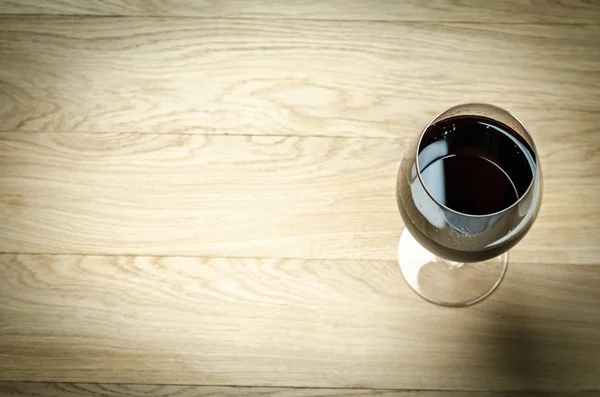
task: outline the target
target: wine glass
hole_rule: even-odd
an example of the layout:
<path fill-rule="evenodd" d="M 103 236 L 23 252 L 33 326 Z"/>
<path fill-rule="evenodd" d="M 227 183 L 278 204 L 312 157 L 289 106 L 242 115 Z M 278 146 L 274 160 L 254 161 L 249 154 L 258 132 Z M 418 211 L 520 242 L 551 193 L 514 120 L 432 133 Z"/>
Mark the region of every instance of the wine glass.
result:
<path fill-rule="evenodd" d="M 401 234 L 398 250 L 398 260 L 404 278 L 415 292 L 428 301 L 445 306 L 467 306 L 482 300 L 491 294 L 500 283 L 506 271 L 508 262 L 508 250 L 520 241 L 532 226 L 541 205 L 542 191 L 542 175 L 540 162 L 533 139 L 523 124 L 506 110 L 489 104 L 471 103 L 452 107 L 435 117 L 412 143 L 405 153 L 398 173 L 396 193 L 398 205 L 405 227 Z"/>

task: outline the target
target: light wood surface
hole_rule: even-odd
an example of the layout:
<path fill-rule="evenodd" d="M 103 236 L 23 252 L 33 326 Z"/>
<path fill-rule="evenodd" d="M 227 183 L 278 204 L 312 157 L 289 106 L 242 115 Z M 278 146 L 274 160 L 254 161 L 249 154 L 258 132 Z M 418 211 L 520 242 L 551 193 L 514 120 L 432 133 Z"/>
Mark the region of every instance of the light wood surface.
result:
<path fill-rule="evenodd" d="M 427 304 L 405 286 L 395 261 L 332 261 L 288 259 L 219 259 L 83 256 L 11 255 L 0 255 L 0 304 L 2 308 L 0 349 L 5 359 L 0 362 L 0 380 L 29 380 L 99 382 L 280 386 L 470 390 L 589 390 L 597 387 L 600 364 L 600 316 L 597 305 L 600 298 L 600 266 L 513 263 L 501 288 L 487 301 L 466 310 L 453 310 Z"/>
<path fill-rule="evenodd" d="M 532 397 L 532 392 L 476 392 L 454 391 L 408 391 L 386 390 L 344 389 L 319 389 L 267 388 L 190 386 L 170 386 L 105 384 L 76 384 L 54 383 L 24 383 L 9 382 L 0 384 L 0 397 L 126 397 L 223 397 L 238 396 L 261 397 L 402 397 Z M 533 397 L 599 397 L 600 392 L 573 392 L 571 393 L 535 393 Z"/>
<path fill-rule="evenodd" d="M 479 0 L 438 0 L 430 1 L 408 0 L 401 1 L 389 0 L 288 0 L 284 1 L 272 0 L 256 1 L 248 0 L 60 0 L 0 0 L 0 14 L 34 14 L 148 16 L 235 18 L 279 18 L 302 19 L 418 21 L 464 21 L 476 23 L 493 22 L 516 23 L 520 22 L 587 23 L 597 23 L 600 19 L 600 3 L 596 0 L 563 0 L 559 1 L 547 0 L 506 0 L 495 2 Z"/>
<path fill-rule="evenodd" d="M 0 208 L 3 224 L 0 230 L 0 252 L 99 254 L 133 254 L 206 256 L 380 259 L 395 260 L 398 239 L 402 226 L 395 199 L 395 177 L 407 140 L 309 137 L 268 137 L 128 134 L 0 133 Z M 535 263 L 596 264 L 600 255 L 600 186 L 597 175 L 600 164 L 600 142 L 594 133 L 571 131 L 550 139 L 542 134 L 539 144 L 544 165 L 544 203 L 535 227 L 511 253 L 513 260 Z"/>
<path fill-rule="evenodd" d="M 392 1 L 106 0 L 0 0 L 0 382 L 0 396 L 213 396 L 254 395 L 291 396 L 479 397 L 597 395 L 600 388 L 600 145 L 600 1 Z M 529 127 L 537 143 L 544 171 L 544 201 L 538 220 L 526 238 L 511 253 L 511 265 L 499 290 L 482 303 L 466 309 L 449 310 L 426 303 L 413 294 L 402 280 L 395 253 L 402 224 L 395 202 L 395 176 L 406 145 L 434 115 L 457 102 L 491 102 L 511 110 Z"/>
<path fill-rule="evenodd" d="M 433 24 L 278 20 L 222 20 L 123 18 L 4 17 L 0 19 L 1 54 L 0 83 L 0 131 L 183 133 L 336 136 L 414 137 L 435 114 L 459 102 L 480 101 L 494 103 L 513 111 L 531 130 L 535 137 L 562 138 L 575 132 L 596 135 L 600 119 L 600 65 L 600 25 Z"/>

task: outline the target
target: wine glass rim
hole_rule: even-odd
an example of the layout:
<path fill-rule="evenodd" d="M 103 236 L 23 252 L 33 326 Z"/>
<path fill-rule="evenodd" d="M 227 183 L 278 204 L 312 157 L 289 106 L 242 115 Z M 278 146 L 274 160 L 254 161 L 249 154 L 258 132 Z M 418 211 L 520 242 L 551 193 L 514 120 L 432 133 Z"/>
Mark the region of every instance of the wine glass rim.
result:
<path fill-rule="evenodd" d="M 441 112 L 431 119 L 420 134 L 418 143 L 416 149 L 416 172 L 422 187 L 432 200 L 438 205 L 446 210 L 461 216 L 466 216 L 476 218 L 483 218 L 501 214 L 511 209 L 519 204 L 532 190 L 539 173 L 540 165 L 538 152 L 534 140 L 526 126 L 513 114 L 507 110 L 499 106 L 488 103 L 480 102 L 467 102 L 452 106 Z M 442 115 L 454 109 L 466 106 L 483 106 L 499 110 L 507 114 L 517 122 L 523 129 L 530 141 L 531 148 L 535 157 L 535 171 L 528 187 L 522 195 L 511 205 L 499 211 L 492 213 L 480 215 L 464 213 L 450 208 L 436 199 L 427 187 L 422 178 L 419 163 L 419 151 L 424 134 L 434 122 Z"/>

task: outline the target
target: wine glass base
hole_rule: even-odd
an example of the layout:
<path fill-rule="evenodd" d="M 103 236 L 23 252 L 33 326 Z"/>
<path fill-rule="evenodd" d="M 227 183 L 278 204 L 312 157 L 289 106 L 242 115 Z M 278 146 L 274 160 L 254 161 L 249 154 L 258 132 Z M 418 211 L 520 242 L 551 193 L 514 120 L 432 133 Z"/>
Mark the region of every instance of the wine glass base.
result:
<path fill-rule="evenodd" d="M 428 301 L 442 306 L 457 307 L 469 306 L 486 298 L 498 287 L 504 276 L 508 263 L 508 252 L 502 255 L 483 262 L 461 264 L 449 261 L 434 255 L 421 246 L 405 228 L 401 235 L 398 250 L 398 259 L 403 276 L 411 288 L 419 295 Z"/>

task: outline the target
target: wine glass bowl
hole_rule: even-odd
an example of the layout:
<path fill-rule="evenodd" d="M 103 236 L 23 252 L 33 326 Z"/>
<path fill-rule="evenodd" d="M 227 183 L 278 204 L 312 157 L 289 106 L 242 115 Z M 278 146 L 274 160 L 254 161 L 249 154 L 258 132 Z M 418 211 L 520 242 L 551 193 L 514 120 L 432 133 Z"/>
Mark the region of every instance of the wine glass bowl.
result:
<path fill-rule="evenodd" d="M 507 266 L 507 251 L 520 241 L 531 227 L 540 208 L 542 193 L 542 179 L 540 163 L 533 139 L 522 123 L 507 111 L 493 105 L 472 103 L 455 106 L 443 112 L 432 120 L 406 150 L 397 178 L 397 202 L 405 227 L 399 243 L 399 263 L 405 278 L 411 287 L 424 298 L 435 303 L 448 306 L 465 306 L 479 301 L 487 296 L 499 285 Z"/>

